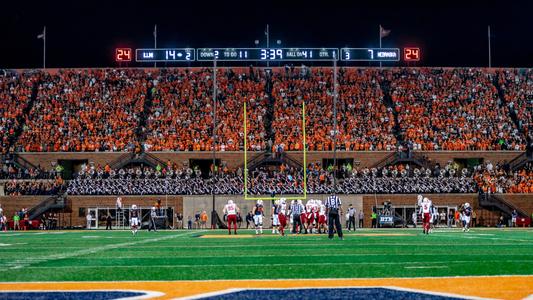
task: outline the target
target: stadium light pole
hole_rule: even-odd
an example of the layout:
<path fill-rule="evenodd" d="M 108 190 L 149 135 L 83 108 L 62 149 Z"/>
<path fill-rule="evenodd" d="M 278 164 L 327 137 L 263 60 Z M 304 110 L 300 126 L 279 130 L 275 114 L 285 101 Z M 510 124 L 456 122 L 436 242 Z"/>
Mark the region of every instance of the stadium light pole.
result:
<path fill-rule="evenodd" d="M 154 49 L 157 49 L 157 24 L 155 24 L 154 27 L 153 35 L 154 37 Z M 158 67 L 157 66 L 157 62 L 154 62 L 154 68 Z"/>
<path fill-rule="evenodd" d="M 215 203 L 215 196 L 216 178 L 216 174 L 215 170 L 216 166 L 216 112 L 217 94 L 216 96 L 217 90 L 217 84 L 216 57 L 214 57 L 213 64 L 213 128 L 212 137 L 213 141 L 212 148 L 212 162 L 213 166 L 212 173 L 212 185 L 213 183 L 212 192 L 212 204 L 211 229 L 215 229 L 216 225 L 215 216 L 216 216 Z"/>
<path fill-rule="evenodd" d="M 333 183 L 334 193 L 337 194 L 337 159 L 336 155 L 337 145 L 337 103 L 338 92 L 337 81 L 337 56 L 334 52 L 333 65 L 333 72 L 334 70 L 333 79 L 334 88 L 333 103 L 333 116 L 334 122 L 333 143 L 334 147 L 333 151 L 334 169 L 334 176 Z"/>
<path fill-rule="evenodd" d="M 42 33 L 37 36 L 37 39 L 42 39 L 43 41 L 43 69 L 46 69 L 46 26 L 44 26 L 43 31 Z"/>
<path fill-rule="evenodd" d="M 265 33 L 266 37 L 267 49 L 269 49 L 269 24 L 267 24 L 266 27 L 266 29 Z M 269 62 L 267 59 L 267 67 L 269 67 Z"/>
<path fill-rule="evenodd" d="M 490 25 L 488 25 L 488 64 L 490 69 L 492 67 L 491 50 L 491 34 Z"/>

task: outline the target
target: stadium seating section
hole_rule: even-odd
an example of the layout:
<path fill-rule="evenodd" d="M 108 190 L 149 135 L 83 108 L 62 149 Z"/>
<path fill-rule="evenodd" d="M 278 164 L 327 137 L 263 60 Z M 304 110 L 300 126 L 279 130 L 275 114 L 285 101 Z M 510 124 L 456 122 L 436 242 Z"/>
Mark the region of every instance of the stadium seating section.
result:
<path fill-rule="evenodd" d="M 135 151 L 141 148 L 151 151 L 208 151 L 212 149 L 212 100 L 213 74 L 211 69 L 180 69 L 151 70 L 137 69 L 68 69 L 49 72 L 16 73 L 0 76 L 0 130 L 2 134 L 2 151 L 33 152 Z M 512 69 L 494 71 L 485 69 L 396 68 L 392 69 L 362 68 L 340 68 L 338 79 L 338 150 L 391 150 L 407 146 L 415 150 L 524 150 L 532 122 L 533 71 Z M 287 151 L 302 149 L 301 104 L 306 101 L 308 150 L 331 150 L 333 146 L 333 72 L 331 68 L 276 68 L 268 79 L 262 69 L 222 68 L 217 75 L 217 148 L 222 151 L 243 150 L 243 102 L 248 103 L 248 146 L 250 150 L 264 150 L 271 145 L 266 120 L 269 104 L 273 106 L 271 130 L 273 146 L 281 146 Z M 272 88 L 267 90 L 267 81 L 271 81 Z"/>
<path fill-rule="evenodd" d="M 245 137 L 249 151 L 298 151 L 303 149 L 302 102 L 306 104 L 306 138 L 309 151 L 328 151 L 334 148 L 334 75 L 331 67 L 273 67 L 270 73 L 260 68 L 220 68 L 217 73 L 216 144 L 213 140 L 213 70 L 209 68 L 115 69 L 70 69 L 23 72 L 6 72 L 0 76 L 0 128 L 2 153 L 61 152 L 104 152 L 211 151 L 215 143 L 217 151 L 243 151 Z M 493 151 L 506 150 L 525 151 L 532 139 L 533 115 L 533 69 L 406 68 L 339 68 L 337 92 L 337 149 L 341 151 L 401 151 L 406 149 L 425 151 Z M 208 175 L 170 163 L 160 169 L 113 170 L 108 167 L 92 166 L 66 185 L 55 172 L 41 167 L 22 169 L 12 164 L 1 164 L 0 178 L 6 179 L 5 192 L 9 195 L 53 194 L 68 189 L 69 194 L 210 194 L 213 186 Z M 373 169 L 350 167 L 342 170 L 338 188 L 345 193 L 407 193 L 430 192 L 465 193 L 470 192 L 533 193 L 533 168 L 530 163 L 513 173 L 500 164 L 493 165 L 488 161 L 473 170 L 447 166 L 419 170 L 405 165 Z M 259 169 L 251 172 L 248 184 L 250 194 L 289 193 L 301 194 L 303 187 L 303 170 L 284 166 L 276 171 Z M 333 172 L 315 163 L 309 165 L 307 187 L 309 193 L 328 193 L 332 191 Z M 221 166 L 215 192 L 221 194 L 241 194 L 244 187 L 242 169 L 230 170 Z M 247 103 L 247 137 L 243 134 L 243 103 Z"/>

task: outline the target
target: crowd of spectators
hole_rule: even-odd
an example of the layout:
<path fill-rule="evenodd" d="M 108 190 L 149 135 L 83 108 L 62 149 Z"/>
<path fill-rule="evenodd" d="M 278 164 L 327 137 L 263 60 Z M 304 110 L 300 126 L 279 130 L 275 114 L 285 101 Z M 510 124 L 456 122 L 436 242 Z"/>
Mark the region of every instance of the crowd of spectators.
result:
<path fill-rule="evenodd" d="M 413 69 L 402 68 L 389 70 L 385 76 L 391 83 L 391 94 L 398 116 L 398 120 L 404 139 L 412 144 L 415 150 L 525 150 L 525 140 L 523 136 L 512 122 L 508 109 L 499 98 L 497 89 L 493 84 L 493 75 L 480 69 L 431 69 L 427 68 Z"/>
<path fill-rule="evenodd" d="M 135 147 L 135 131 L 138 126 L 138 116 L 142 111 L 147 90 L 146 73 L 142 70 L 128 69 L 116 70 L 102 69 L 80 70 L 71 70 L 65 69 L 53 74 L 49 73 L 44 73 L 39 86 L 38 96 L 28 116 L 21 135 L 17 143 L 17 151 L 51 152 L 64 151 L 124 151 Z"/>
<path fill-rule="evenodd" d="M 205 174 L 197 167 L 178 168 L 170 163 L 168 166 L 159 166 L 155 169 L 148 167 L 133 167 L 114 170 L 107 167 L 93 167 L 80 171 L 76 179 L 69 182 L 68 193 L 74 195 L 149 195 L 172 194 L 194 195 L 211 194 L 214 188 L 215 194 L 242 194 L 244 190 L 244 174 L 242 169 L 231 171 L 224 167 L 219 167 L 214 180 L 210 174 Z M 386 193 L 470 193 L 478 191 L 470 171 L 465 168 L 460 170 L 451 163 L 442 168 L 438 165 L 430 169 L 411 167 L 407 165 L 400 165 L 381 168 L 365 168 L 357 169 L 345 164 L 335 173 L 330 165 L 325 169 L 319 163 L 311 163 L 307 169 L 307 192 L 313 194 L 331 193 L 335 191 L 334 173 L 337 175 L 337 192 L 344 194 Z M 247 193 L 253 195 L 303 194 L 304 178 L 303 169 L 294 168 L 284 164 L 277 168 L 259 168 L 248 173 Z"/>
<path fill-rule="evenodd" d="M 533 193 L 533 163 L 528 163 L 523 167 L 515 171 L 508 170 L 505 166 L 498 164 L 494 165 L 490 162 L 475 167 L 474 178 L 483 193 Z"/>
<path fill-rule="evenodd" d="M 302 119 L 302 102 L 305 102 L 306 127 L 307 143 L 310 151 L 333 150 L 334 145 L 334 124 L 333 105 L 334 99 L 333 72 L 331 68 L 316 68 L 304 70 L 291 69 L 273 74 L 274 85 L 273 95 L 276 100 L 273 128 L 275 135 L 275 145 L 283 145 L 284 151 L 302 150 L 303 146 Z M 383 92 L 380 86 L 379 71 L 371 69 L 340 69 L 338 81 L 337 114 L 337 148 L 343 150 L 386 150 L 390 151 L 396 149 L 396 139 L 392 133 L 394 122 L 392 110 L 388 109 L 383 102 Z"/>
<path fill-rule="evenodd" d="M 16 179 L 7 181 L 5 184 L 4 189 L 5 194 L 11 196 L 36 195 L 55 195 L 59 193 L 65 189 L 65 184 L 61 177 L 58 177 L 54 179 L 42 180 L 35 179 L 27 180 L 18 180 Z"/>
<path fill-rule="evenodd" d="M 154 78 L 154 85 L 155 89 L 152 112 L 147 121 L 147 137 L 145 145 L 147 150 L 156 151 L 211 151 L 213 146 L 212 133 L 213 115 L 213 69 L 194 70 L 174 69 L 163 70 L 159 71 Z M 263 119 L 266 109 L 266 97 L 264 89 L 265 84 L 264 79 L 260 72 L 240 68 L 235 69 L 222 69 L 217 72 L 217 96 L 216 119 L 217 151 L 235 151 L 243 149 L 243 103 L 248 102 L 248 150 L 264 150 L 266 146 Z"/>
<path fill-rule="evenodd" d="M 47 179 L 55 177 L 54 173 L 46 171 L 38 165 L 37 168 L 24 168 L 18 167 L 13 164 L 0 163 L 0 179 Z"/>
<path fill-rule="evenodd" d="M 515 113 L 520 127 L 530 134 L 533 129 L 533 69 L 528 69 L 520 70 L 514 69 L 516 70 L 506 70 L 498 71 L 498 83 L 504 92 L 504 97 L 506 105 Z"/>
<path fill-rule="evenodd" d="M 143 148 L 150 151 L 209 151 L 213 149 L 212 130 L 213 70 L 209 68 L 175 68 L 154 70 L 134 69 L 65 69 L 53 72 L 37 72 L 33 74 L 0 75 L 0 130 L 3 153 L 16 129 L 23 130 L 13 150 L 21 152 L 82 151 L 139 151 Z M 413 150 L 524 150 L 533 114 L 533 70 L 505 70 L 494 73 L 481 69 L 398 68 L 388 69 L 362 68 L 339 68 L 338 76 L 337 119 L 338 124 L 337 141 L 339 150 L 397 150 L 399 135 Z M 264 69 L 251 68 L 220 68 L 217 73 L 217 122 L 216 135 L 218 151 L 242 150 L 244 146 L 243 103 L 247 103 L 248 149 L 260 151 L 271 148 L 293 151 L 302 149 L 301 103 L 306 102 L 306 130 L 309 150 L 333 150 L 333 101 L 334 97 L 333 72 L 331 68 L 276 68 L 267 76 Z M 22 114 L 31 97 L 32 86 L 38 80 L 38 93 L 32 108 L 27 115 Z M 272 109 L 272 139 L 266 119 Z M 517 117 L 518 129 L 512 118 L 513 112 Z M 386 97 L 384 90 L 390 93 L 392 103 Z M 503 100 L 497 89 L 503 91 Z"/>
<path fill-rule="evenodd" d="M 15 133 L 16 129 L 20 127 L 21 122 L 24 117 L 23 112 L 28 106 L 31 99 L 32 89 L 38 74 L 18 74 L 4 73 L 0 75 L 0 133 L 1 137 L 0 144 L 0 153 L 6 153 L 9 149 L 10 143 L 10 139 Z"/>

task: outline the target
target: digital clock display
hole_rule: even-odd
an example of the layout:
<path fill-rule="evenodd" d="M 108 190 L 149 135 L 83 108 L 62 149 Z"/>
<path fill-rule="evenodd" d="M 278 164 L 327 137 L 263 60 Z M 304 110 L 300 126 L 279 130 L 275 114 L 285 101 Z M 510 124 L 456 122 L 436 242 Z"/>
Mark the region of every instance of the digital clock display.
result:
<path fill-rule="evenodd" d="M 132 49 L 130 48 L 116 48 L 115 55 L 115 61 L 118 62 L 130 62 L 132 59 Z"/>
<path fill-rule="evenodd" d="M 200 61 L 262 61 L 329 61 L 338 60 L 338 48 L 201 48 L 197 50 L 197 60 Z"/>
<path fill-rule="evenodd" d="M 404 61 L 420 61 L 420 48 L 414 47 L 408 47 L 404 48 Z"/>
<path fill-rule="evenodd" d="M 195 61 L 195 50 L 192 48 L 170 48 L 166 49 L 136 49 L 136 62 L 180 62 Z"/>
<path fill-rule="evenodd" d="M 400 50 L 397 48 L 341 48 L 341 54 L 340 59 L 343 61 L 400 61 Z"/>

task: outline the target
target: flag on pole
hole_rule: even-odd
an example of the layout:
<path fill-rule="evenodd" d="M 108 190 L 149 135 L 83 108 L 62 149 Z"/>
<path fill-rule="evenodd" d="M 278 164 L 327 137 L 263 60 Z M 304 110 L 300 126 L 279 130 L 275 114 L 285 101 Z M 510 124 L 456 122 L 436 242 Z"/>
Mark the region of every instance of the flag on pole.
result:
<path fill-rule="evenodd" d="M 46 34 L 45 28 L 44 30 L 43 28 L 43 32 L 36 37 L 39 39 L 44 39 Z"/>
<path fill-rule="evenodd" d="M 384 29 L 380 24 L 380 38 L 382 38 L 388 36 L 391 32 L 391 30 Z"/>

